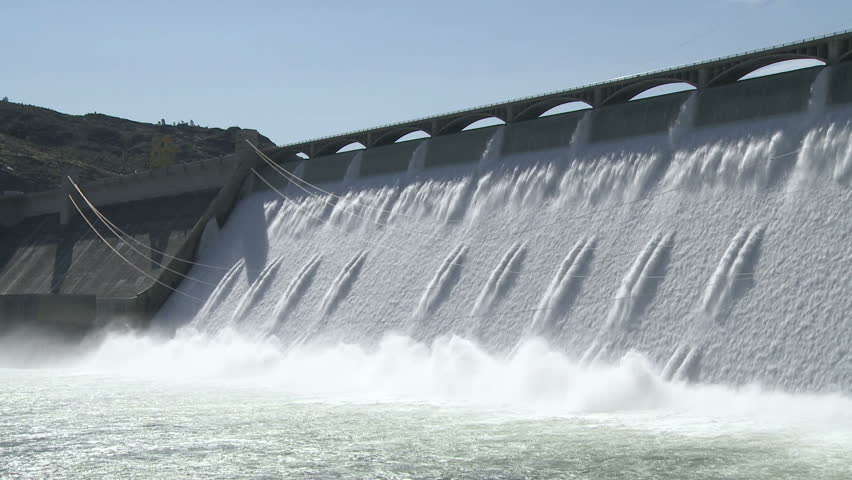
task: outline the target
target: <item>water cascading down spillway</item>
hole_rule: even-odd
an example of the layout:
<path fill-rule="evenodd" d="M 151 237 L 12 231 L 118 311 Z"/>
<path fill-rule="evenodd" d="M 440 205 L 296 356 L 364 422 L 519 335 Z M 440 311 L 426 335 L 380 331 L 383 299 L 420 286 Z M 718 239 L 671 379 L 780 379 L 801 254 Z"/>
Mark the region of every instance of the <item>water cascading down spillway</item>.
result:
<path fill-rule="evenodd" d="M 341 181 L 314 185 L 293 181 L 279 191 L 260 189 L 244 195 L 227 223 L 198 261 L 232 267 L 228 272 L 194 269 L 190 275 L 219 286 L 214 289 L 184 281 L 181 291 L 206 300 L 202 306 L 175 294 L 154 320 L 157 326 L 204 336 L 236 335 L 254 342 L 278 342 L 283 353 L 310 345 L 350 345 L 368 351 L 380 349 L 390 335 L 405 339 L 427 350 L 442 342 L 463 341 L 496 358 L 510 358 L 535 341 L 581 365 L 613 364 L 638 354 L 662 381 L 735 384 L 755 383 L 787 390 L 852 390 L 852 371 L 849 367 L 852 300 L 852 255 L 850 206 L 852 169 L 852 109 L 827 104 L 825 71 L 814 80 L 808 109 L 797 113 L 714 123 L 712 108 L 701 103 L 702 92 L 681 96 L 682 105 L 668 132 L 601 139 L 596 132 L 609 127 L 594 111 L 580 113 L 571 144 L 561 147 L 514 153 L 508 145 L 512 124 L 475 132 L 489 137 L 476 160 L 463 155 L 470 132 L 426 140 L 392 162 L 409 167 L 397 173 L 363 175 L 373 155 L 369 150 L 354 157 Z M 270 179 L 279 174 L 268 167 L 261 174 Z"/>

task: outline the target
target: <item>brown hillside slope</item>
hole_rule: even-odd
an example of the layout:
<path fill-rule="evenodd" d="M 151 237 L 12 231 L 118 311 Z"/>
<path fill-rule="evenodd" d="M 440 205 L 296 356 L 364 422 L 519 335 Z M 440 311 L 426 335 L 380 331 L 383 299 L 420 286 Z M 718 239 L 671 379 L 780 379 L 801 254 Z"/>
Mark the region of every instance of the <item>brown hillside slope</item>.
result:
<path fill-rule="evenodd" d="M 101 114 L 69 115 L 44 108 L 3 101 L 0 105 L 0 190 L 38 191 L 57 187 L 63 175 L 72 174 L 83 182 L 123 174 L 128 174 L 174 163 L 185 163 L 234 153 L 239 127 L 226 129 L 198 127 L 186 124 L 172 125 L 147 124 Z M 272 141 L 260 135 L 261 148 L 273 146 Z"/>

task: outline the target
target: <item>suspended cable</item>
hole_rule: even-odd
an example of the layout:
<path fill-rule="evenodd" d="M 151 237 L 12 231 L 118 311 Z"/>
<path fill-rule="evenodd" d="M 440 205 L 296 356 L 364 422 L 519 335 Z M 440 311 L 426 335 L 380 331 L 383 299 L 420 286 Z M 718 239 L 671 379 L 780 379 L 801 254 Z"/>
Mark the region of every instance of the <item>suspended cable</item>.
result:
<path fill-rule="evenodd" d="M 349 206 L 344 204 L 340 207 L 351 216 L 369 221 L 387 229 L 409 233 L 428 238 L 437 238 L 438 232 L 428 233 L 405 229 L 361 215 L 348 209 Z M 336 209 L 337 204 L 327 199 L 321 198 L 322 196 L 313 192 L 285 177 L 298 188 L 302 190 L 310 196 L 317 198 Z M 259 153 L 264 161 L 280 175 L 292 175 L 292 174 L 270 160 L 263 154 Z M 332 194 L 328 194 L 332 197 L 345 202 L 345 198 Z M 389 212 L 387 209 L 381 211 Z"/>
<path fill-rule="evenodd" d="M 153 259 L 126 241 L 99 213 L 87 199 L 84 196 L 83 198 L 95 214 L 107 228 L 111 232 L 119 239 L 119 241 L 125 244 L 133 251 L 145 259 L 166 270 L 188 280 L 212 287 L 216 287 L 216 285 L 202 280 L 197 279 L 185 274 L 172 269 L 166 265 Z M 82 193 L 79 188 L 72 180 L 71 182 L 82 196 Z"/>
<path fill-rule="evenodd" d="M 104 243 L 118 256 L 126 263 L 143 275 L 158 284 L 174 292 L 204 304 L 205 300 L 186 293 L 167 284 L 159 280 L 131 262 L 113 246 L 108 241 L 94 226 L 75 201 L 72 195 L 69 194 L 68 197 L 75 208 L 91 229 L 100 239 Z"/>
<path fill-rule="evenodd" d="M 292 182 L 297 182 L 306 185 L 327 195 L 343 201 L 344 198 L 313 184 L 278 165 L 247 139 L 244 139 L 259 156 L 276 170 L 280 169 L 280 173 L 288 178 Z M 358 205 L 367 209 L 414 219 L 417 220 L 422 220 L 421 217 L 376 207 L 358 202 L 356 202 L 352 205 Z M 452 223 L 464 223 L 461 221 L 456 221 L 449 219 L 445 222 Z M 307 193 L 312 194 L 306 190 Z"/>
<path fill-rule="evenodd" d="M 138 240 L 112 222 L 96 208 L 93 204 L 82 191 L 80 187 L 68 176 L 68 179 L 80 195 L 81 197 L 104 223 L 121 233 L 121 235 L 115 234 L 119 236 L 123 235 L 127 239 L 136 244 L 152 252 L 163 255 L 164 257 L 188 264 L 213 269 L 223 270 L 227 271 L 229 268 L 200 263 L 184 259 L 174 256 L 150 246 Z"/>

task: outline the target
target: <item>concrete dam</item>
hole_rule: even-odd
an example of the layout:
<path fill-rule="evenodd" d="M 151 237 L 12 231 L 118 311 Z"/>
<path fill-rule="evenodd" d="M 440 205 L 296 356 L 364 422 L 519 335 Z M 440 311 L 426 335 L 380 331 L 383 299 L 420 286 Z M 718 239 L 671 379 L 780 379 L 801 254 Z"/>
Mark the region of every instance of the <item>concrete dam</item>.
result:
<path fill-rule="evenodd" d="M 29 328 L 84 336 L 100 326 L 126 325 L 166 342 L 237 337 L 251 344 L 273 345 L 283 355 L 309 345 L 353 345 L 363 350 L 444 359 L 522 358 L 543 347 L 583 366 L 628 362 L 658 381 L 742 385 L 754 383 L 790 391 L 852 391 L 852 258 L 850 206 L 852 169 L 852 35 L 843 34 L 583 88 L 276 148 L 259 155 L 246 144 L 236 155 L 81 186 L 82 197 L 70 181 L 61 191 L 2 196 L 3 227 L 0 241 L 0 330 L 9 339 Z M 742 75 L 773 62 L 793 58 L 823 58 L 828 65 L 737 82 Z M 636 93 L 674 81 L 694 84 L 697 90 L 629 101 Z M 538 118 L 548 108 L 579 99 L 594 108 Z M 502 119 L 505 125 L 463 131 L 468 124 L 488 116 Z M 118 236 L 85 204 L 88 199 L 129 238 Z M 417 129 L 432 135 L 428 139 L 394 142 Z M 337 152 L 354 141 L 367 149 Z M 131 348 L 128 343 L 108 344 L 104 348 Z"/>

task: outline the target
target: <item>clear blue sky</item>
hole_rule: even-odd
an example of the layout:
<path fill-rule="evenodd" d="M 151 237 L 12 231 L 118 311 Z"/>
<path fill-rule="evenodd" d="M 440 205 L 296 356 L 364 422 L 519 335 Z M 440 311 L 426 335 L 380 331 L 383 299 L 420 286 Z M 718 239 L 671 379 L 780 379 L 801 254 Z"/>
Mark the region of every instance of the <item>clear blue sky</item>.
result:
<path fill-rule="evenodd" d="M 77 115 L 95 111 L 146 122 L 191 120 L 206 126 L 255 128 L 280 144 L 530 95 L 767 46 L 852 27 L 852 0 L 833 0 L 575 1 L 563 0 L 419 1 L 209 1 L 76 1 L 0 0 L 0 55 L 0 96 Z"/>

